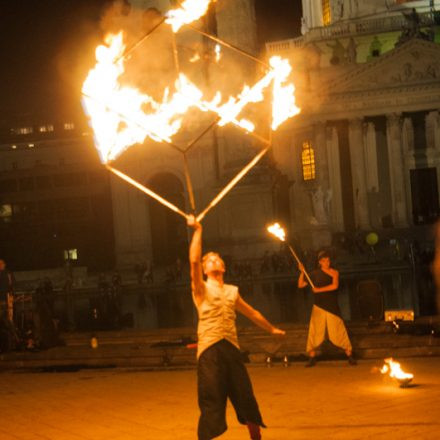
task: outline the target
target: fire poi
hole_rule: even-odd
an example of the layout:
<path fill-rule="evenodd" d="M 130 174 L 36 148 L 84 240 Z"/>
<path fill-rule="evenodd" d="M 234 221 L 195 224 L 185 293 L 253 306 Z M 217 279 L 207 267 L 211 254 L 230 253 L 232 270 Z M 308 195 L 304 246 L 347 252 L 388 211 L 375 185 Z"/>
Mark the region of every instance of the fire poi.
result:
<path fill-rule="evenodd" d="M 299 113 L 299 108 L 295 105 L 294 86 L 288 80 L 292 70 L 289 61 L 274 55 L 267 64 L 250 54 L 190 25 L 206 13 L 211 0 L 184 0 L 178 8 L 171 10 L 164 16 L 138 41 L 127 49 L 122 32 L 107 35 L 104 44 L 97 47 L 96 52 L 97 63 L 87 76 L 82 89 L 84 107 L 89 117 L 94 134 L 95 145 L 101 161 L 111 172 L 180 215 L 188 217 L 186 213 L 153 191 L 114 167 L 113 163 L 122 153 L 135 144 L 141 144 L 148 138 L 156 142 L 166 144 L 183 155 L 183 162 L 187 189 L 192 212 L 196 212 L 194 197 L 187 159 L 187 154 L 200 139 L 216 126 L 232 125 L 263 143 L 263 148 L 254 157 L 219 193 L 197 216 L 198 222 L 250 171 L 271 147 L 271 132 L 275 130 L 286 120 Z M 165 25 L 174 36 L 184 25 L 215 42 L 215 62 L 218 63 L 222 56 L 221 48 L 226 47 L 265 66 L 266 74 L 252 86 L 244 85 L 238 95 L 224 99 L 220 91 L 216 91 L 213 97 L 207 98 L 202 90 L 193 83 L 180 69 L 175 55 L 176 77 L 174 83 L 167 87 L 160 101 L 134 87 L 122 84 L 121 77 L 125 69 L 124 64 L 128 54 L 132 54 L 146 38 Z M 183 119 L 187 112 L 195 110 L 214 116 L 212 122 L 194 139 L 184 145 L 177 145 L 172 139 L 183 130 Z M 270 130 L 268 138 L 256 132 L 254 122 L 241 116 L 247 105 L 263 102 L 269 91 L 272 96 Z M 190 62 L 198 58 L 193 56 Z"/>
<path fill-rule="evenodd" d="M 282 242 L 286 242 L 286 237 L 285 230 L 281 227 L 279 223 L 275 223 L 267 227 L 267 231 L 271 234 L 277 238 Z M 297 263 L 303 266 L 304 266 L 291 245 L 288 243 L 286 243 L 290 251 Z M 304 274 L 311 287 L 313 288 L 315 287 L 310 277 L 305 268 L 304 269 Z"/>
<path fill-rule="evenodd" d="M 399 363 L 393 360 L 393 358 L 388 358 L 384 360 L 384 364 L 380 371 L 383 374 L 389 374 L 389 376 L 397 381 L 401 387 L 405 387 L 411 382 L 413 378 L 413 374 L 404 372 L 401 368 Z"/>

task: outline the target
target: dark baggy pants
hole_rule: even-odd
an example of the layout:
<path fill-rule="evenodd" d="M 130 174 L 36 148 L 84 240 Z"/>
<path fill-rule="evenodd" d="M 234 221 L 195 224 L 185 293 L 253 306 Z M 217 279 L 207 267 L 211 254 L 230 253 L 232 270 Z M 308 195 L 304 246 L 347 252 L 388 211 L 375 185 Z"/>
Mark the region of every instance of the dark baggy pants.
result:
<path fill-rule="evenodd" d="M 242 359 L 240 351 L 231 343 L 223 339 L 205 350 L 201 355 L 198 362 L 198 397 L 201 413 L 198 428 L 198 440 L 209 440 L 222 434 L 227 429 L 226 420 L 226 408 L 227 398 L 229 398 L 235 410 L 239 423 L 244 424 L 250 422 L 265 427 L 255 398 L 249 376 Z"/>

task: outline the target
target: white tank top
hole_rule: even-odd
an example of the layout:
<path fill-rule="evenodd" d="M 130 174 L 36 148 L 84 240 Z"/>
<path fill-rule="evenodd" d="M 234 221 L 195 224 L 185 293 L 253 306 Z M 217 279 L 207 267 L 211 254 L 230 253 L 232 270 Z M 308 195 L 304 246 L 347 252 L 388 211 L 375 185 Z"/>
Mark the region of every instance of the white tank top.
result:
<path fill-rule="evenodd" d="M 239 349 L 238 339 L 235 322 L 236 319 L 235 306 L 238 296 L 238 287 L 233 285 L 224 284 L 221 286 L 216 280 L 208 279 L 205 283 L 205 298 L 199 306 L 194 299 L 198 314 L 198 343 L 197 358 L 209 347 L 222 339 L 226 339 Z"/>

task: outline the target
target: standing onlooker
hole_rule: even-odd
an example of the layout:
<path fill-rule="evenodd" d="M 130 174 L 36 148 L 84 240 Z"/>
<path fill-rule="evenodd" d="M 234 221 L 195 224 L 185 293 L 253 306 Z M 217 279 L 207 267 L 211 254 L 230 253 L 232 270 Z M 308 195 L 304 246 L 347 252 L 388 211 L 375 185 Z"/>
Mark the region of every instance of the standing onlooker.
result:
<path fill-rule="evenodd" d="M 342 319 L 337 298 L 337 294 L 339 286 L 339 272 L 335 269 L 331 267 L 330 255 L 324 251 L 318 252 L 318 262 L 319 268 L 310 273 L 310 278 L 314 285 L 312 289 L 314 298 L 314 303 L 310 320 L 309 330 L 306 349 L 309 356 L 309 362 L 305 365 L 312 368 L 316 363 L 316 351 L 325 339 L 326 329 L 331 342 L 345 351 L 350 365 L 356 365 L 356 361 L 352 356 L 352 346 Z M 298 288 L 305 288 L 308 284 L 305 278 L 304 267 L 299 264 L 300 275 L 298 281 Z"/>
<path fill-rule="evenodd" d="M 6 269 L 6 264 L 4 260 L 0 258 L 0 306 L 1 314 L 0 318 L 5 319 L 11 322 L 13 321 L 13 277 L 11 273 Z"/>
<path fill-rule="evenodd" d="M 438 220 L 435 226 L 435 244 L 434 259 L 432 265 L 432 270 L 433 276 L 436 286 L 436 303 L 437 313 L 440 314 L 440 220 Z"/>
<path fill-rule="evenodd" d="M 6 351 L 14 348 L 18 341 L 18 336 L 13 321 L 13 293 L 14 281 L 13 276 L 6 268 L 6 264 L 4 260 L 0 258 L 0 337 L 0 351 L 2 350 Z"/>

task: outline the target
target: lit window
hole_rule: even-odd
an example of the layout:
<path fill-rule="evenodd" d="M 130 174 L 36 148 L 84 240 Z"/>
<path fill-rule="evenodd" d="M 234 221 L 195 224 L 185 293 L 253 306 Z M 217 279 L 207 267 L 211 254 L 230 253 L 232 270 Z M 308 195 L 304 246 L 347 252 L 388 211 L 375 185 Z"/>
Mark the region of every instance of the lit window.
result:
<path fill-rule="evenodd" d="M 322 0 L 322 7 L 323 19 L 323 23 L 325 26 L 330 24 L 331 22 L 331 17 L 330 0 Z"/>
<path fill-rule="evenodd" d="M 314 149 L 313 149 L 310 141 L 303 142 L 302 153 L 301 157 L 302 159 L 302 167 L 303 177 L 304 181 L 313 180 L 315 179 L 315 160 Z"/>
<path fill-rule="evenodd" d="M 64 130 L 73 130 L 75 127 L 73 122 L 67 122 L 69 123 L 64 123 Z"/>
<path fill-rule="evenodd" d="M 77 260 L 78 258 L 78 254 L 77 249 L 67 249 L 69 250 L 64 250 L 64 259 L 67 260 Z"/>
<path fill-rule="evenodd" d="M 54 131 L 54 126 L 50 124 L 48 125 L 44 125 L 39 127 L 39 131 L 42 132 L 50 132 Z"/>
<path fill-rule="evenodd" d="M 12 217 L 12 205 L 8 204 L 3 204 L 5 205 L 0 205 L 0 222 L 4 222 L 6 223 L 11 221 Z"/>
<path fill-rule="evenodd" d="M 29 134 L 33 132 L 33 128 L 31 127 L 21 127 L 19 128 L 12 129 L 14 130 L 12 131 L 16 134 L 22 135 Z"/>
<path fill-rule="evenodd" d="M 13 149 L 17 149 L 17 145 L 12 145 L 11 148 Z"/>
<path fill-rule="evenodd" d="M 30 148 L 34 148 L 35 146 L 35 144 L 31 143 L 29 143 L 28 146 Z"/>

